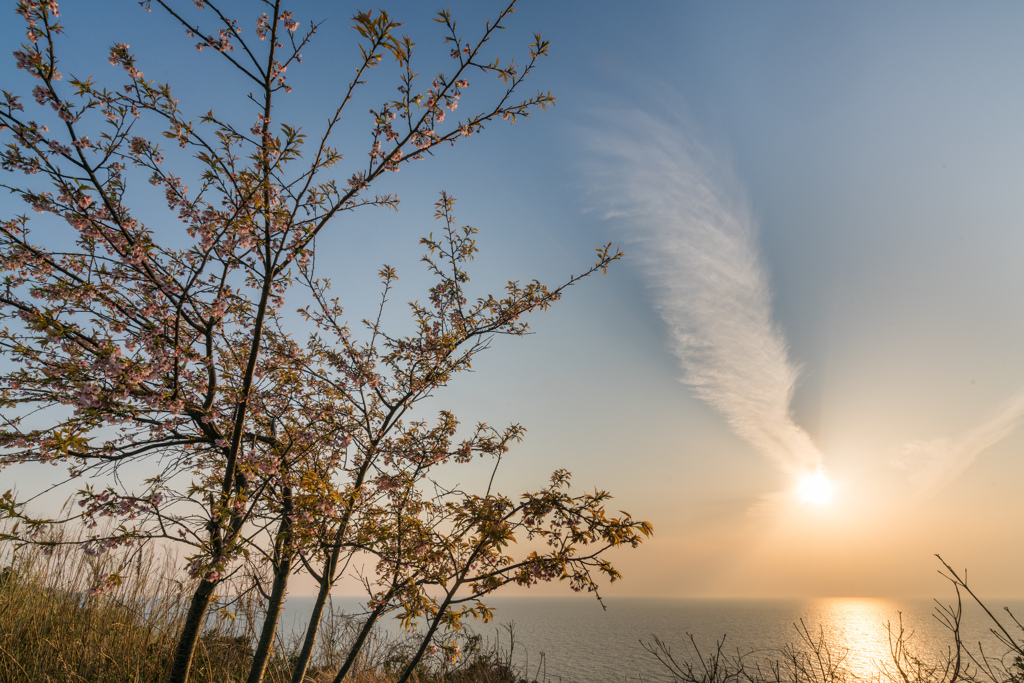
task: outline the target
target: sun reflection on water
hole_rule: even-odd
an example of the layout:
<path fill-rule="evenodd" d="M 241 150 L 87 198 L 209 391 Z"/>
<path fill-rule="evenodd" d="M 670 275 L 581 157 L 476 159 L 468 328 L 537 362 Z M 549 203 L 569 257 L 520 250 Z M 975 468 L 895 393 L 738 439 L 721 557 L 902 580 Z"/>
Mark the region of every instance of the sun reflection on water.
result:
<path fill-rule="evenodd" d="M 900 606 L 892 600 L 872 598 L 829 598 L 815 600 L 813 609 L 816 614 L 816 621 L 833 657 L 845 655 L 842 666 L 860 679 L 868 680 L 883 666 L 891 660 L 891 646 L 885 624 L 889 624 L 895 634 L 899 632 Z M 819 633 L 811 629 L 811 635 L 817 637 Z M 915 645 L 911 636 L 911 646 Z"/>

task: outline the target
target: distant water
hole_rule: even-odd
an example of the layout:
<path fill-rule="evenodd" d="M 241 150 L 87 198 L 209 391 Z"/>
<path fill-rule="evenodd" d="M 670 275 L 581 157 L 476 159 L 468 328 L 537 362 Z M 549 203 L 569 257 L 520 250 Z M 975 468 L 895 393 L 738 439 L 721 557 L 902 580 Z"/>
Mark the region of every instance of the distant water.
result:
<path fill-rule="evenodd" d="M 874 677 L 881 663 L 890 659 L 890 645 L 886 625 L 898 630 L 901 617 L 911 650 L 927 661 L 940 658 L 954 642 L 949 632 L 934 617 L 936 603 L 931 601 L 860 598 L 832 598 L 805 600 L 740 600 L 629 598 L 605 598 L 606 611 L 596 600 L 583 597 L 494 598 L 487 602 L 497 610 L 491 624 L 472 623 L 470 627 L 508 650 L 509 636 L 503 625 L 513 623 L 515 639 L 514 659 L 538 681 L 573 681 L 580 683 L 674 680 L 641 643 L 659 637 L 679 660 L 694 659 L 688 635 L 692 634 L 701 651 L 707 654 L 724 638 L 724 654 L 759 652 L 767 658 L 788 645 L 798 646 L 801 640 L 794 625 L 804 624 L 813 637 L 823 636 L 833 657 L 846 654 L 843 667 L 866 681 Z M 976 606 L 965 603 L 961 637 L 976 650 L 982 640 L 986 654 L 1001 655 L 1005 652 L 988 630 L 990 623 Z M 311 597 L 289 599 L 291 624 L 308 614 Z M 989 607 L 1002 619 L 1005 605 L 1018 615 L 1024 615 L 1024 600 L 992 601 Z M 343 598 L 334 602 L 336 608 L 352 612 L 358 611 L 357 600 Z M 397 631 L 391 619 L 387 631 Z"/>

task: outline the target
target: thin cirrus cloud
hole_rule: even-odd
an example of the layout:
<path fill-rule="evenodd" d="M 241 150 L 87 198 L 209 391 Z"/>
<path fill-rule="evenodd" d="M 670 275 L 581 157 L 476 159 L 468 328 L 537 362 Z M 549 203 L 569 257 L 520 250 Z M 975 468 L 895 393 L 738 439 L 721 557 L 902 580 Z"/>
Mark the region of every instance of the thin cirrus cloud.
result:
<path fill-rule="evenodd" d="M 799 476 L 822 468 L 822 455 L 806 431 L 794 422 L 790 407 L 799 371 L 788 356 L 785 337 L 773 319 L 770 284 L 756 247 L 757 226 L 743 194 L 719 160 L 698 142 L 685 120 L 666 122 L 646 113 L 636 111 L 610 116 L 589 136 L 591 152 L 601 161 L 590 166 L 590 178 L 600 206 L 639 262 L 656 310 L 668 327 L 670 348 L 679 360 L 685 382 L 706 402 L 723 415 L 732 429 L 790 476 Z M 932 496 L 955 480 L 981 453 L 1010 434 L 1024 417 L 1024 390 L 1006 402 L 986 420 L 956 437 L 906 443 L 891 463 L 906 472 L 908 485 L 920 496 Z"/>
<path fill-rule="evenodd" d="M 986 450 L 1011 434 L 1024 416 L 1024 390 L 1005 402 L 984 421 L 955 438 L 946 437 L 934 439 L 908 442 L 900 450 L 891 463 L 907 472 L 909 482 L 918 494 L 926 497 L 936 494 L 954 481 Z"/>
<path fill-rule="evenodd" d="M 657 311 L 668 327 L 670 347 L 682 366 L 685 380 L 703 400 L 720 412 L 734 431 L 791 476 L 820 468 L 822 456 L 806 431 L 794 422 L 789 409 L 799 371 L 788 357 L 786 340 L 773 319 L 769 282 L 756 248 L 756 225 L 742 192 L 732 188 L 716 159 L 687 136 L 685 123 L 669 124 L 639 111 L 608 118 L 599 135 L 592 135 L 591 149 L 601 160 L 592 176 L 595 192 L 604 204 L 603 209 L 638 259 Z"/>

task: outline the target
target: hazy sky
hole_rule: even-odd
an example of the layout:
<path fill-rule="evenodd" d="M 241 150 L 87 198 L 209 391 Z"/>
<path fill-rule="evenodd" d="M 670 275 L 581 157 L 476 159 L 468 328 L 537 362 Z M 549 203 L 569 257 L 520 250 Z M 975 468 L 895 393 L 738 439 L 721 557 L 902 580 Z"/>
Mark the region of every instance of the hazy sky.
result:
<path fill-rule="evenodd" d="M 371 303 L 381 262 L 398 267 L 407 300 L 421 296 L 417 238 L 431 229 L 432 203 L 442 188 L 458 198 L 458 219 L 480 229 L 479 292 L 535 276 L 551 283 L 590 264 L 594 247 L 614 240 L 627 254 L 605 277 L 584 283 L 531 323 L 535 336 L 501 340 L 433 404 L 453 408 L 464 422 L 523 423 L 530 432 L 503 470 L 505 492 L 542 485 L 553 468 L 569 468 L 579 486 L 611 489 L 617 506 L 653 523 L 657 535 L 640 549 L 613 557 L 626 579 L 608 594 L 824 596 L 869 595 L 946 597 L 934 552 L 969 572 L 976 590 L 992 596 L 1023 596 L 1024 528 L 1020 524 L 1024 453 L 1024 281 L 1024 6 L 1015 3 L 625 2 L 524 0 L 499 45 L 524 48 L 534 30 L 552 41 L 551 53 L 526 89 L 553 90 L 558 107 L 512 127 L 500 125 L 388 180 L 404 200 L 399 214 L 362 215 L 323 240 L 354 319 Z M 81 74 L 109 69 L 102 44 L 117 40 L 137 46 L 146 78 L 171 81 L 185 108 L 202 112 L 231 87 L 202 81 L 202 64 L 164 19 L 124 1 L 115 23 L 80 17 L 68 6 L 69 33 L 86 56 Z M 321 36 L 293 77 L 295 117 L 314 128 L 352 73 L 350 15 L 361 6 L 324 1 L 293 3 L 297 19 L 326 18 Z M 425 56 L 448 54 L 426 2 L 382 3 L 405 27 Z M 802 501 L 793 493 L 797 479 L 821 466 L 832 480 L 836 496 L 825 506 Z M 452 12 L 471 36 L 497 3 L 453 1 Z M 384 66 L 375 77 L 388 94 L 395 75 Z M 20 40 L 13 27 L 0 32 L 7 46 Z M 355 133 L 370 126 L 359 111 L 352 119 Z M 423 65 L 423 74 L 449 63 L 434 58 Z"/>

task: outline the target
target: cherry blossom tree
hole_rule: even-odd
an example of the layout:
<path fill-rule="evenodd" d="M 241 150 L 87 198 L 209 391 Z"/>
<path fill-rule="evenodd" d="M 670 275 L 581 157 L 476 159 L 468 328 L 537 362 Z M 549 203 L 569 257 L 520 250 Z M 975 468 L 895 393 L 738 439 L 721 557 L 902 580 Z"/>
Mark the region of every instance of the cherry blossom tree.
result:
<path fill-rule="evenodd" d="M 501 294 L 472 297 L 468 267 L 476 251 L 475 229 L 455 223 L 454 199 L 442 192 L 433 218 L 441 228 L 420 241 L 433 283 L 424 302 L 410 304 L 411 328 L 395 332 L 383 324 L 398 273 L 388 265 L 381 268 L 379 314 L 352 328 L 316 257 L 316 238 L 359 210 L 398 207 L 396 196 L 371 192 L 379 179 L 503 120 L 513 122 L 553 103 L 552 94 L 517 95 L 549 45 L 537 34 L 522 63 L 488 54 L 489 42 L 516 7 L 513 0 L 469 39 L 446 10 L 437 14 L 452 67 L 424 83 L 414 70 L 414 44 L 385 11 L 355 13 L 358 52 L 351 79 L 321 129 L 311 134 L 277 117 L 293 88 L 287 77 L 321 26 L 300 21 L 277 0 L 263 0 L 259 16 L 233 20 L 219 2 L 144 1 L 185 32 L 196 49 L 224 62 L 251 93 L 247 107 L 193 116 L 180 107 L 169 86 L 148 80 L 127 44 L 114 44 L 107 58 L 120 73 L 116 86 L 62 73 L 58 50 L 64 29 L 54 0 L 24 0 L 17 5 L 27 38 L 13 56 L 34 82 L 30 98 L 5 90 L 0 107 L 5 188 L 34 211 L 0 218 L 1 405 L 0 466 L 45 462 L 59 467 L 52 486 L 73 492 L 75 513 L 56 517 L 36 514 L 10 490 L 0 500 L 9 543 L 46 542 L 53 524 L 84 524 L 83 552 L 99 554 L 156 540 L 181 544 L 193 592 L 168 680 L 186 682 L 200 631 L 219 590 L 242 587 L 262 594 L 266 613 L 248 681 L 262 680 L 291 577 L 302 572 L 313 577 L 319 590 L 292 680 L 300 683 L 306 675 L 327 597 L 353 560 L 373 569 L 364 573 L 368 616 L 336 680 L 343 681 L 377 619 L 393 611 L 407 624 L 425 624 L 424 640 L 400 680 L 405 681 L 440 633 L 459 628 L 462 617 L 490 618 L 483 597 L 504 585 L 566 579 L 574 590 L 596 591 L 598 577 L 619 578 L 601 553 L 614 546 L 637 546 L 651 531 L 650 524 L 604 511 L 608 493 L 572 494 L 567 471 L 556 471 L 546 488 L 514 497 L 494 488 L 498 465 L 524 432 L 522 426 L 461 428 L 453 413 L 417 414 L 413 409 L 468 368 L 494 335 L 524 335 L 525 315 L 548 308 L 579 280 L 604 269 L 621 255 L 607 244 L 590 267 L 556 287 L 510 282 Z M 385 60 L 398 65 L 397 97 L 383 101 L 364 118 L 350 111 L 356 92 Z M 483 458 L 494 466 L 488 490 L 474 494 L 442 486 L 435 472 Z M 466 116 L 470 79 L 499 79 L 500 87 Z M 364 130 L 367 155 L 341 154 L 339 139 Z M 163 198 L 164 214 L 138 199 L 155 188 Z M 101 577 L 97 592 L 121 580 L 114 572 Z M 517 538 L 529 541 L 518 555 L 509 549 Z"/>

